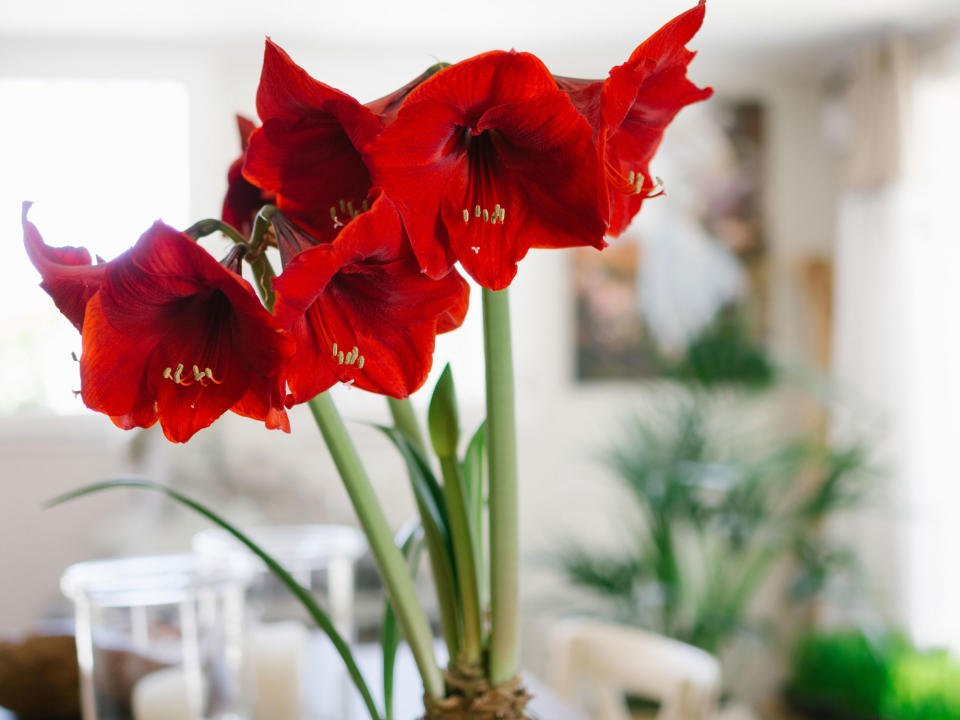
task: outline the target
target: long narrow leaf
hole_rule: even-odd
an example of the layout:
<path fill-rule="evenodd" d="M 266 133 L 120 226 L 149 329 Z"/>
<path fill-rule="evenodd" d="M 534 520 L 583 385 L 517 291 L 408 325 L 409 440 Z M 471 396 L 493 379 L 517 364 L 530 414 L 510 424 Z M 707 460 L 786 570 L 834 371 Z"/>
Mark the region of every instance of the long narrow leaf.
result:
<path fill-rule="evenodd" d="M 309 591 L 297 582 L 284 568 L 246 535 L 207 507 L 168 487 L 151 481 L 133 478 L 124 478 L 97 483 L 60 495 L 45 503 L 45 507 L 52 507 L 83 496 L 114 488 L 136 488 L 160 492 L 205 517 L 228 532 L 262 560 L 268 568 L 296 597 L 306 609 L 322 631 L 329 637 L 345 664 L 353 682 L 362 697 L 372 720 L 380 720 L 380 715 L 369 689 L 348 645 L 337 631 L 329 617 L 317 603 Z"/>
<path fill-rule="evenodd" d="M 414 493 L 427 509 L 429 517 L 422 519 L 425 525 L 432 522 L 441 536 L 449 540 L 449 520 L 441 486 L 423 456 L 416 451 L 408 439 L 402 432 L 395 428 L 374 424 L 373 426 L 385 434 L 400 452 L 407 466 Z M 450 550 L 452 558 L 452 544 Z"/>
<path fill-rule="evenodd" d="M 474 547 L 480 551 L 477 561 L 477 568 L 483 568 L 482 553 L 482 530 L 484 506 L 484 464 L 486 448 L 486 423 L 482 423 L 472 437 L 467 447 L 462 465 L 462 475 L 465 487 L 465 493 L 471 525 Z"/>
<path fill-rule="evenodd" d="M 381 628 L 381 644 L 383 656 L 383 677 L 385 720 L 393 720 L 393 694 L 396 656 L 402 635 L 393 607 L 388 598 L 385 603 L 384 617 Z M 409 565 L 412 576 L 415 580 L 417 574 L 424 541 L 424 534 L 422 526 L 419 522 L 413 521 L 399 530 L 396 541 Z"/>
<path fill-rule="evenodd" d="M 416 502 L 423 526 L 436 589 L 444 638 L 451 658 L 458 656 L 462 624 L 457 601 L 458 585 L 447 511 L 442 489 L 427 462 L 402 432 L 395 428 L 374 424 L 397 448 L 405 462 Z"/>

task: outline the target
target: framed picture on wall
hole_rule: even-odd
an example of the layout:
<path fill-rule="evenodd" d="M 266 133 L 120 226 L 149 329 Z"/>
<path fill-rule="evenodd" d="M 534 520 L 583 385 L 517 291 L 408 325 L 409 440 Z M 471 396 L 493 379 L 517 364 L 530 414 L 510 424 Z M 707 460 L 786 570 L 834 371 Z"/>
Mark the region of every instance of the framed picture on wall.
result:
<path fill-rule="evenodd" d="M 602 252 L 586 247 L 573 252 L 572 277 L 576 307 L 576 374 L 579 381 L 639 379 L 670 375 L 709 375 L 712 380 L 741 379 L 752 373 L 763 374 L 767 295 L 766 270 L 767 255 L 763 221 L 764 110 L 760 103 L 716 100 L 685 110 L 671 126 L 651 166 L 652 173 L 662 178 L 665 195 L 647 200 L 631 227 Z"/>

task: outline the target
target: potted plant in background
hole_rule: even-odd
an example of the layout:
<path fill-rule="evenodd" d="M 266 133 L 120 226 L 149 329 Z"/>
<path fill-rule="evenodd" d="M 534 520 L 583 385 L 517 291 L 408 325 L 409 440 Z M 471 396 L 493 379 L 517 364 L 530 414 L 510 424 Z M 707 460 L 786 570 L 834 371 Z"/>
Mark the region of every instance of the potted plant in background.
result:
<path fill-rule="evenodd" d="M 661 191 L 648 166 L 668 124 L 680 108 L 711 96 L 685 77 L 693 53 L 685 47 L 703 22 L 704 2 L 664 26 L 600 81 L 555 77 L 533 54 L 494 51 L 451 65 L 438 64 L 394 93 L 367 104 L 313 79 L 268 39 L 257 102 L 261 126 L 241 122 L 244 154 L 233 166 L 222 219 L 202 220 L 181 233 L 157 221 L 130 250 L 108 262 L 94 261 L 84 248 L 48 246 L 22 209 L 25 247 L 57 307 L 81 331 L 80 394 L 87 407 L 108 415 L 122 429 L 159 424 L 170 442 L 185 442 L 228 410 L 263 422 L 268 428 L 289 431 L 288 407 L 308 404 L 343 480 L 384 581 L 390 607 L 384 627 L 384 646 L 389 659 L 401 634 L 411 647 L 423 685 L 426 718 L 522 718 L 529 698 L 518 678 L 517 456 L 508 294 L 518 263 L 530 248 L 596 247 L 623 231 L 646 199 Z M 415 595 L 407 559 L 416 553 L 416 536 L 397 545 L 349 434 L 327 390 L 338 381 L 387 396 L 396 427 L 383 428 L 406 458 L 434 577 L 450 664 L 441 672 L 425 614 Z M 433 465 L 407 397 L 425 383 L 437 334 L 456 330 L 467 312 L 468 288 L 457 265 L 481 286 L 488 414 L 461 457 L 452 374 L 443 372 L 429 408 L 429 438 L 438 463 Z M 258 554 L 300 599 L 336 645 L 372 719 L 389 717 L 390 660 L 385 662 L 387 706 L 379 709 L 347 646 L 311 595 L 243 533 L 210 510 L 170 489 L 137 480 L 120 480 L 85 488 L 74 496 L 110 487 L 135 486 L 163 491 L 224 527 Z M 219 263 L 195 241 L 220 231 L 235 243 Z M 266 250 L 278 249 L 282 271 L 276 275 Z M 240 276 L 246 262 L 258 292 Z M 490 498 L 485 530 L 483 494 Z"/>

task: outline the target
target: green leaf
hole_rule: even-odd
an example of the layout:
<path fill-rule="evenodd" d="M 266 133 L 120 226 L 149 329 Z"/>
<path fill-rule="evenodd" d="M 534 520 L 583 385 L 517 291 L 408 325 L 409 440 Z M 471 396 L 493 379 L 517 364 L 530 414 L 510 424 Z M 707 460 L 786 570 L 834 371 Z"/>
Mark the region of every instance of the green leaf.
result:
<path fill-rule="evenodd" d="M 458 581 L 454 562 L 453 547 L 448 514 L 442 489 L 424 457 L 418 452 L 404 433 L 395 428 L 374 424 L 375 428 L 383 432 L 397 448 L 405 462 L 424 530 L 437 592 L 444 636 L 451 657 L 456 657 L 458 651 L 461 624 L 457 602 L 458 592 Z"/>
<path fill-rule="evenodd" d="M 383 680 L 385 716 L 386 720 L 393 720 L 393 693 L 396 655 L 402 635 L 392 604 L 387 598 L 381 630 L 381 644 L 383 655 Z M 424 529 L 418 521 L 412 521 L 398 532 L 396 541 L 409 565 L 411 576 L 415 579 L 417 574 L 424 541 Z"/>
<path fill-rule="evenodd" d="M 348 645 L 337 631 L 329 617 L 317 603 L 310 592 L 296 581 L 282 566 L 242 532 L 207 507 L 164 485 L 142 479 L 126 478 L 96 483 L 56 497 L 46 503 L 45 507 L 52 507 L 83 496 L 114 488 L 138 488 L 162 493 L 210 520 L 228 532 L 262 560 L 273 574 L 289 589 L 305 608 L 320 628 L 330 639 L 345 664 L 350 675 L 366 706 L 372 720 L 380 720 L 380 716 L 368 687 Z"/>
<path fill-rule="evenodd" d="M 485 493 L 486 423 L 483 422 L 472 437 L 467 447 L 461 469 L 473 546 L 475 553 L 475 565 L 477 570 L 481 602 L 486 603 L 487 589 L 484 553 L 484 525 Z"/>
<path fill-rule="evenodd" d="M 452 557 L 452 543 L 450 545 L 449 520 L 441 486 L 426 460 L 418 453 L 405 435 L 395 428 L 374 424 L 373 426 L 385 434 L 399 451 L 406 465 L 416 498 L 427 511 L 427 517 L 422 518 L 425 529 L 432 527 L 440 537 L 445 539 Z"/>

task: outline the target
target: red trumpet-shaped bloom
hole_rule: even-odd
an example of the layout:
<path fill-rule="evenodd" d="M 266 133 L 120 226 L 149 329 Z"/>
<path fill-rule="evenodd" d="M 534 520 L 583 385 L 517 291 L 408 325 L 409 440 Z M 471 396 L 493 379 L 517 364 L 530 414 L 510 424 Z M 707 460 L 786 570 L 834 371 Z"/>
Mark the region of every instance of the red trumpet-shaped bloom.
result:
<path fill-rule="evenodd" d="M 243 170 L 244 176 L 256 186 L 276 195 L 276 204 L 282 212 L 310 230 L 311 234 L 323 241 L 329 241 L 354 216 L 360 212 L 371 186 L 371 179 L 361 151 L 383 127 L 382 118 L 350 96 L 314 79 L 292 61 L 284 51 L 269 40 L 266 44 L 262 73 L 257 95 L 257 110 L 263 124 L 251 134 Z"/>
<path fill-rule="evenodd" d="M 557 85 L 544 65 L 531 54 L 493 51 L 444 69 L 410 92 L 395 121 L 382 132 L 368 150 L 375 181 L 397 205 L 421 268 L 433 278 L 442 277 L 456 260 L 483 286 L 497 291 L 509 285 L 516 272 L 516 265 L 531 247 L 554 248 L 583 245 L 604 246 L 605 217 L 598 204 L 596 158 L 591 129 Z"/>
<path fill-rule="evenodd" d="M 366 209 L 364 202 L 372 186 L 363 150 L 384 127 L 393 120 L 406 96 L 427 78 L 439 71 L 443 65 L 439 63 L 394 92 L 364 105 L 349 95 L 314 79 L 275 44 L 267 40 L 256 106 L 263 125 L 253 133 L 245 159 L 243 174 L 248 182 L 274 196 L 279 209 L 322 241 L 329 241 L 355 216 Z"/>
<path fill-rule="evenodd" d="M 264 191 L 251 183 L 243 176 L 242 171 L 250 136 L 256 127 L 252 120 L 237 114 L 236 119 L 241 142 L 241 155 L 231 165 L 228 171 L 228 187 L 224 200 L 221 215 L 223 221 L 240 231 L 242 237 L 249 237 L 254 219 L 259 211 L 265 204 L 275 202 L 274 193 Z"/>
<path fill-rule="evenodd" d="M 600 184 L 607 192 L 609 208 L 609 235 L 616 236 L 625 230 L 646 198 L 660 192 L 659 184 L 651 176 L 649 164 L 662 139 L 665 129 L 683 107 L 710 97 L 713 89 L 696 87 L 686 76 L 687 68 L 695 53 L 685 47 L 699 29 L 704 18 L 705 4 L 702 0 L 697 6 L 676 17 L 634 50 L 627 62 L 612 69 L 605 80 L 583 80 L 557 77 L 557 83 L 594 128 L 602 173 Z"/>
<path fill-rule="evenodd" d="M 147 427 L 159 421 L 168 440 L 182 443 L 228 410 L 263 421 L 270 428 L 290 429 L 284 405 L 284 373 L 294 345 L 259 301 L 250 285 L 219 263 L 189 237 L 157 221 L 131 249 L 108 263 L 94 266 L 78 262 L 90 257 L 75 248 L 49 248 L 24 214 L 24 235 L 28 250 L 58 308 L 82 331 L 81 396 L 86 406 L 108 415 L 120 428 Z"/>
<path fill-rule="evenodd" d="M 430 371 L 436 334 L 457 328 L 465 318 L 470 288 L 455 270 L 436 281 L 421 273 L 409 247 L 395 208 L 387 197 L 379 195 L 368 210 L 349 222 L 333 242 L 321 243 L 281 215 L 274 219 L 274 228 L 282 255 L 294 254 L 274 282 L 277 298 L 275 315 L 296 341 L 297 350 L 289 365 L 287 381 L 294 403 L 304 402 L 339 381 L 374 392 L 404 398 L 422 385 Z"/>

